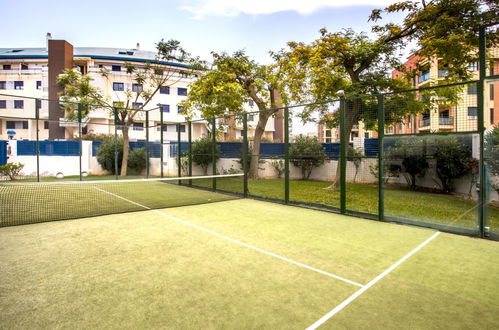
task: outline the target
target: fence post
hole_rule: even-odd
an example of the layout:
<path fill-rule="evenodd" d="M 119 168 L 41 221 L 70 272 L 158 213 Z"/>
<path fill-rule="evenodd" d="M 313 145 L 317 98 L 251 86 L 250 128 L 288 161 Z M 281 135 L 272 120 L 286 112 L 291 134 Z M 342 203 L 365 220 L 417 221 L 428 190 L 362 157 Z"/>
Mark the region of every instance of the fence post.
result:
<path fill-rule="evenodd" d="M 82 104 L 80 103 L 78 103 L 78 130 L 79 150 L 79 181 L 82 181 L 82 125 L 81 127 L 82 121 Z"/>
<path fill-rule="evenodd" d="M 348 141 L 346 136 L 345 127 L 345 99 L 343 95 L 340 99 L 340 160 L 339 164 L 340 168 L 340 211 L 342 214 L 346 213 L 346 149 Z"/>
<path fill-rule="evenodd" d="M 243 146 L 242 150 L 243 156 L 242 154 L 243 166 L 243 171 L 244 175 L 243 182 L 243 191 L 244 197 L 248 197 L 248 148 L 247 127 L 247 117 L 248 115 L 246 113 L 242 115 L 243 117 Z"/>
<path fill-rule="evenodd" d="M 289 193 L 290 195 L 289 186 L 289 108 L 285 106 L 284 111 L 284 145 L 285 177 L 285 182 L 284 200 L 287 205 L 289 202 Z"/>
<path fill-rule="evenodd" d="M 488 188 L 485 163 L 484 162 L 484 134 L 485 130 L 484 123 L 484 82 L 486 74 L 486 45 L 485 26 L 480 26 L 479 31 L 479 80 L 477 88 L 477 103 L 478 127 L 480 143 L 480 150 L 479 167 L 480 179 L 479 202 L 478 214 L 479 216 L 479 227 L 480 237 L 484 237 L 488 234 L 485 229 L 486 225 L 486 216 L 487 208 L 486 191 Z"/>
<path fill-rule="evenodd" d="M 191 177 L 192 175 L 192 122 L 190 121 L 187 122 L 188 128 L 188 176 Z M 189 179 L 189 186 L 192 186 L 192 179 Z"/>
<path fill-rule="evenodd" d="M 37 182 L 40 182 L 40 162 L 39 155 L 40 157 L 39 142 L 39 111 L 41 107 L 41 100 L 36 98 L 35 103 L 35 109 L 36 129 L 36 156 L 37 178 Z"/>
<path fill-rule="evenodd" d="M 180 132 L 181 124 L 179 123 L 176 124 L 177 136 L 177 167 L 178 167 L 177 171 L 178 177 L 181 177 L 182 176 L 181 161 L 181 130 Z M 181 180 L 179 180 L 178 184 L 182 184 Z"/>
<path fill-rule="evenodd" d="M 146 138 L 145 150 L 146 152 L 146 178 L 149 178 L 150 173 L 149 162 L 149 111 L 146 111 L 145 116 L 145 122 Z"/>
<path fill-rule="evenodd" d="M 164 171 L 163 167 L 164 161 L 164 137 L 163 128 L 164 130 L 163 121 L 163 109 L 160 105 L 159 109 L 160 111 L 160 175 L 162 179 L 164 176 Z"/>
<path fill-rule="evenodd" d="M 117 135 L 118 127 L 118 111 L 116 107 L 113 107 L 114 119 L 114 159 L 115 175 L 115 179 L 118 180 L 118 176 L 119 166 L 118 161 L 119 163 L 118 138 L 118 133 Z"/>
<path fill-rule="evenodd" d="M 212 122 L 212 175 L 216 175 L 216 156 L 215 158 L 216 150 L 216 119 L 217 118 L 213 117 Z M 212 187 L 213 191 L 216 191 L 216 178 L 213 177 L 212 182 Z"/>
<path fill-rule="evenodd" d="M 383 148 L 384 132 L 384 124 L 385 120 L 384 111 L 384 97 L 382 94 L 377 96 L 378 100 L 378 220 L 383 221 L 384 219 L 384 156 Z"/>

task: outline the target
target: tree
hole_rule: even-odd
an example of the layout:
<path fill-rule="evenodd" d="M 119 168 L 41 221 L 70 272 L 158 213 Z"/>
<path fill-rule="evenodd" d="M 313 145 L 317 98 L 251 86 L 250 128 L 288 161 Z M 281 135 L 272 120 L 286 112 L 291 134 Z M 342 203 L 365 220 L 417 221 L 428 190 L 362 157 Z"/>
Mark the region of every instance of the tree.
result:
<path fill-rule="evenodd" d="M 259 110 L 258 121 L 255 131 L 250 163 L 249 176 L 255 179 L 258 175 L 260 146 L 267 122 L 273 116 L 277 115 L 285 102 L 280 75 L 280 69 L 278 65 L 259 65 L 248 57 L 243 50 L 234 52 L 231 56 L 226 53 L 219 54 L 212 51 L 213 61 L 213 69 L 208 72 L 190 85 L 190 92 L 187 99 L 182 104 L 187 113 L 191 115 L 197 111 L 201 112 L 203 117 L 207 118 L 232 114 L 240 114 L 245 112 L 244 104 L 253 99 Z"/>
<path fill-rule="evenodd" d="M 124 90 L 124 93 L 115 92 L 112 98 L 104 95 L 102 91 L 92 86 L 92 78 L 87 75 L 82 75 L 76 70 L 65 70 L 58 78 L 58 84 L 63 90 L 60 94 L 60 99 L 64 101 L 63 106 L 66 118 L 73 120 L 77 118 L 77 103 L 81 104 L 83 118 L 91 111 L 99 108 L 107 109 L 113 117 L 115 112 L 123 137 L 123 155 L 121 169 L 121 175 L 126 177 L 129 151 L 129 127 L 133 125 L 134 121 L 140 118 L 156 93 L 163 87 L 169 87 L 176 84 L 184 77 L 192 75 L 202 68 L 202 62 L 197 58 L 193 57 L 183 49 L 178 41 L 174 40 L 164 41 L 162 40 L 156 44 L 157 52 L 156 59 L 141 66 L 126 61 L 124 66 L 127 74 L 132 81 L 132 88 Z M 109 80 L 109 70 L 101 69 L 100 74 L 105 80 Z M 165 62 L 176 62 L 178 65 L 164 65 Z"/>
<path fill-rule="evenodd" d="M 453 183 L 454 180 L 463 176 L 471 171 L 474 160 L 471 154 L 471 148 L 454 137 L 452 136 L 444 136 L 442 137 L 436 137 L 434 141 L 434 152 L 433 156 L 436 161 L 436 174 L 441 183 L 442 191 L 445 193 L 449 193 L 454 190 Z"/>
<path fill-rule="evenodd" d="M 418 67 L 409 70 L 401 66 L 399 59 L 401 50 L 411 41 L 417 42 L 420 49 L 417 54 L 424 57 L 437 57 L 449 64 L 447 82 L 470 78 L 469 63 L 477 60 L 477 53 L 473 51 L 478 45 L 478 25 L 495 21 L 498 13 L 498 5 L 496 1 L 488 0 L 434 0 L 427 3 L 423 1 L 402 1 L 389 6 L 382 10 L 374 10 L 368 19 L 375 23 L 382 20 L 384 14 L 399 12 L 405 13 L 405 18 L 401 24 L 389 23 L 382 25 L 373 25 L 372 30 L 376 37 L 372 40 L 364 33 L 357 33 L 350 29 L 338 32 L 329 32 L 325 29 L 320 30 L 320 38 L 309 44 L 298 42 L 288 42 L 288 49 L 274 54 L 275 59 L 280 65 L 284 74 L 284 84 L 291 100 L 302 103 L 323 102 L 337 98 L 338 90 L 344 90 L 347 100 L 346 105 L 345 128 L 346 136 L 350 136 L 353 125 L 359 121 L 364 121 L 367 129 L 376 129 L 376 111 L 366 111 L 375 101 L 359 97 L 369 94 L 374 94 L 387 91 L 400 91 L 409 87 L 408 79 L 418 73 Z M 428 107 L 428 102 L 419 102 L 415 93 L 395 94 L 385 100 L 385 117 L 387 126 L 401 121 L 410 114 L 423 113 Z M 326 103 L 317 103 L 307 107 L 302 115 L 305 121 L 311 119 L 311 113 L 318 110 L 324 115 L 330 110 Z M 386 74 L 395 68 L 405 71 L 407 79 L 391 79 Z M 488 41 L 492 44 L 498 40 L 498 33 L 489 35 Z M 338 169 L 334 186 L 338 187 L 340 174 Z M 439 96 L 437 92 L 428 91 L 424 94 Z M 457 95 L 458 89 L 450 89 L 452 95 Z"/>
<path fill-rule="evenodd" d="M 295 166 L 300 168 L 302 173 L 302 179 L 308 180 L 314 168 L 321 166 L 325 160 L 325 152 L 323 147 L 316 137 L 311 137 L 299 134 L 289 148 L 289 156 L 291 163 Z"/>
<path fill-rule="evenodd" d="M 486 140 L 486 160 L 488 167 L 490 171 L 493 176 L 499 176 L 499 126 L 495 126 L 493 130 L 488 133 L 485 138 Z"/>
<path fill-rule="evenodd" d="M 413 138 L 409 138 L 399 139 L 394 146 L 387 148 L 386 155 L 386 166 L 394 168 L 400 168 L 400 173 L 402 173 L 407 182 L 407 183 L 412 190 L 416 190 L 416 181 L 417 177 L 424 177 L 429 167 L 429 164 L 427 158 L 427 146 L 424 138 L 415 137 Z"/>
<path fill-rule="evenodd" d="M 359 169 L 362 162 L 362 153 L 360 150 L 353 147 L 349 146 L 347 150 L 347 159 L 348 161 L 352 161 L 355 167 L 355 174 L 353 179 L 353 183 L 357 182 L 356 181 L 356 178 L 358 174 Z"/>
<path fill-rule="evenodd" d="M 213 162 L 213 142 L 211 137 L 207 136 L 200 139 L 196 141 L 192 144 L 192 161 L 196 164 L 202 167 L 205 174 L 207 174 L 208 165 Z M 215 149 L 215 162 L 220 158 L 220 146 L 216 144 Z"/>

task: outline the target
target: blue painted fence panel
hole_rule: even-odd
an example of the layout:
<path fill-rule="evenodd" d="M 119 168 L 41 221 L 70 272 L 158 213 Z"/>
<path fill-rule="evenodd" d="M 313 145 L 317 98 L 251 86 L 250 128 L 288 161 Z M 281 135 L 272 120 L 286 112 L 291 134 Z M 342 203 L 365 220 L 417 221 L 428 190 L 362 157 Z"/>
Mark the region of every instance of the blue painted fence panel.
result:
<path fill-rule="evenodd" d="M 39 143 L 40 155 L 43 156 L 79 156 L 79 141 L 40 141 Z M 36 141 L 19 140 L 17 143 L 17 156 L 36 156 Z"/>
<path fill-rule="evenodd" d="M 7 162 L 7 141 L 0 141 L 0 165 L 5 165 Z"/>

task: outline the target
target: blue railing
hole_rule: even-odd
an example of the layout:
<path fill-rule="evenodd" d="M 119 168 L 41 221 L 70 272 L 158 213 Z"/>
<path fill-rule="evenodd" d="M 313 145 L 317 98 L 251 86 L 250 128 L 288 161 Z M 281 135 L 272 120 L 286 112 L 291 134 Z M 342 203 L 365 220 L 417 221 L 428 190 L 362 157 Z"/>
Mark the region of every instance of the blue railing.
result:
<path fill-rule="evenodd" d="M 420 76 L 419 75 L 418 82 L 421 83 L 429 79 L 430 79 L 430 72 L 428 71 L 424 73 Z"/>

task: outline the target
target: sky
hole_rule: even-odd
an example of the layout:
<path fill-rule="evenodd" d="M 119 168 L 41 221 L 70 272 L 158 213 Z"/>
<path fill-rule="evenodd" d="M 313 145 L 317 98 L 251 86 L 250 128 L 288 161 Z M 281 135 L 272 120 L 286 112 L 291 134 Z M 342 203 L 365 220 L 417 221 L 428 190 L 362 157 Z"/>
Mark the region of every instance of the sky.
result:
<path fill-rule="evenodd" d="M 277 51 L 286 46 L 287 41 L 310 42 L 319 37 L 319 29 L 326 27 L 330 32 L 352 27 L 357 32 L 369 32 L 371 24 L 366 21 L 372 9 L 384 7 L 395 1 L 391 0 L 191 0 L 136 0 L 106 1 L 88 0 L 84 1 L 62 0 L 0 0 L 0 9 L 2 13 L 11 13 L 2 17 L 3 32 L 0 36 L 0 48 L 45 47 L 45 35 L 49 31 L 54 39 L 65 39 L 76 47 L 103 47 L 134 48 L 138 42 L 141 49 L 155 51 L 155 43 L 162 39 L 177 39 L 191 53 L 209 61 L 211 51 L 230 53 L 243 48 L 250 57 L 263 64 L 270 63 L 269 50 Z M 399 21 L 400 17 L 395 15 L 386 21 Z"/>

